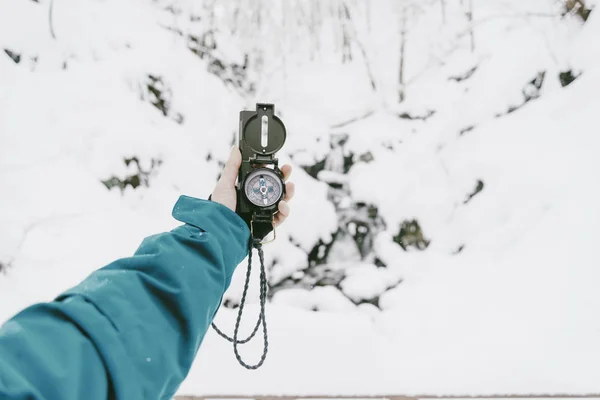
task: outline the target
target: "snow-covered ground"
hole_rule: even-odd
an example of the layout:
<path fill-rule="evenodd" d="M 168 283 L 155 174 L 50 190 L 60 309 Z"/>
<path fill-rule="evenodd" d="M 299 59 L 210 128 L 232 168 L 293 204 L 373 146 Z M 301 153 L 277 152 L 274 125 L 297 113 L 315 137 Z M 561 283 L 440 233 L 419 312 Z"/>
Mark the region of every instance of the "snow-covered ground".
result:
<path fill-rule="evenodd" d="M 600 254 L 596 242 L 600 234 L 600 136 L 595 125 L 600 104 L 600 16 L 592 12 L 585 25 L 574 16 L 560 17 L 560 3 L 549 0 L 476 1 L 473 24 L 464 18 L 465 0 L 446 1 L 443 15 L 437 3 L 400 2 L 349 2 L 354 18 L 355 39 L 366 51 L 354 48 L 354 62 L 341 64 L 324 26 L 315 34 L 324 49 L 309 62 L 310 40 L 288 17 L 310 2 L 286 2 L 271 11 L 281 13 L 281 31 L 265 29 L 255 34 L 242 24 L 237 32 L 218 32 L 219 48 L 200 57 L 189 50 L 206 27 L 189 17 L 213 7 L 216 26 L 225 26 L 237 1 L 203 2 L 55 0 L 51 14 L 49 1 L 0 0 L 0 320 L 4 320 L 32 302 L 46 301 L 114 258 L 130 255 L 145 236 L 177 226 L 169 213 L 179 194 L 208 197 L 235 135 L 239 110 L 260 101 L 274 101 L 290 135 L 280 159 L 293 164 L 297 193 L 291 218 L 278 232 L 278 241 L 266 248 L 272 284 L 304 272 L 317 242 L 330 243 L 339 226 L 345 201 L 375 206 L 383 222 L 364 260 L 342 243 L 333 247 L 327 265 L 345 276 L 339 285 L 288 288 L 276 292 L 267 310 L 270 339 L 269 357 L 263 368 L 250 373 L 237 365 L 229 344 L 210 331 L 180 394 L 366 395 L 389 394 L 583 394 L 600 392 Z M 402 223 L 416 219 L 429 244 L 425 250 L 404 249 L 394 240 Z M 251 67 L 243 79 L 256 85 L 254 93 L 226 79 L 247 53 L 261 52 L 265 68 Z M 405 100 L 398 105 L 399 19 L 406 12 Z M 101 182 L 136 175 L 149 184 L 110 190 Z M 245 269 L 241 265 L 226 298 L 234 302 L 239 298 Z M 342 182 L 346 197 L 340 205 L 332 203 L 328 183 Z M 221 308 L 216 322 L 225 329 L 232 327 L 236 309 Z M 207 71 L 213 56 L 230 63 L 221 77 Z M 315 178 L 302 170 L 326 158 L 329 166 Z M 349 171 L 335 163 L 337 153 L 356 156 Z M 578 78 L 563 88 L 558 74 L 569 71 Z M 342 135 L 348 138 L 343 147 L 330 148 L 330 139 Z M 247 358 L 259 357 L 259 342 L 248 345 Z M 475 48 L 471 50 L 469 27 L 473 27 Z M 257 313 L 256 302 L 248 308 L 249 317 Z M 314 4 L 343 5 L 333 0 Z M 374 257 L 386 266 L 377 268 Z M 362 302 L 377 297 L 379 303 Z"/>

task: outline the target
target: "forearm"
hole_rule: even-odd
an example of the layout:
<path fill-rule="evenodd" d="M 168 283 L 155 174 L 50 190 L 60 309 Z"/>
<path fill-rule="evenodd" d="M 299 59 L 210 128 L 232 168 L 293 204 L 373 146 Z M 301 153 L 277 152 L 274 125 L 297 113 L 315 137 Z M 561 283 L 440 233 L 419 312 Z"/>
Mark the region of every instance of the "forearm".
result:
<path fill-rule="evenodd" d="M 118 260 L 94 273 L 79 285 L 63 294 L 52 304 L 34 306 L 36 318 L 44 321 L 43 327 L 25 327 L 32 340 L 28 343 L 21 343 L 19 351 L 34 353 L 41 351 L 40 346 L 52 346 L 52 340 L 36 341 L 35 336 L 52 337 L 52 329 L 65 330 L 57 340 L 65 347 L 72 340 L 78 343 L 75 353 L 62 351 L 49 355 L 48 360 L 65 367 L 65 375 L 74 377 L 61 381 L 64 388 L 57 396 L 40 398 L 76 399 L 81 397 L 75 389 L 80 381 L 94 380 L 99 386 L 105 381 L 106 391 L 96 390 L 86 398 L 96 398 L 95 393 L 112 393 L 117 398 L 170 398 L 188 372 L 195 355 L 218 307 L 236 266 L 246 256 L 249 233 L 246 224 L 234 212 L 219 204 L 182 196 L 172 212 L 175 218 L 186 223 L 170 232 L 146 238 L 133 257 Z M 14 352 L 14 343 L 24 336 L 20 332 L 11 333 L 6 327 L 0 333 L 0 354 Z M 15 375 L 41 376 L 51 369 L 49 363 L 41 363 L 42 371 L 17 371 Z M 14 318 L 7 326 L 32 318 L 30 309 Z M 6 390 L 2 386 L 4 382 L 0 378 L 0 390 Z M 1 370 L 10 366 L 0 364 Z"/>

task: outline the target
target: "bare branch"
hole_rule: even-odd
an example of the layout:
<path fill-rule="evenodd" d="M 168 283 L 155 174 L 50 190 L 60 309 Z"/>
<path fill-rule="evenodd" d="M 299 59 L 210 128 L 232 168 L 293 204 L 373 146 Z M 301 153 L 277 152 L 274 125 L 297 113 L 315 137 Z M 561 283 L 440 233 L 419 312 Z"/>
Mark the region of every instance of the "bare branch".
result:
<path fill-rule="evenodd" d="M 359 39 L 349 8 L 345 2 L 343 2 L 342 5 L 346 19 L 344 23 L 344 29 L 347 29 L 357 45 L 362 55 L 370 82 L 373 91 L 377 91 L 377 87 L 375 78 L 373 73 L 371 67 L 367 54 L 366 49 L 361 40 Z"/>
<path fill-rule="evenodd" d="M 56 40 L 56 37 L 53 24 L 53 14 L 54 4 L 54 0 L 50 0 L 49 5 L 49 10 L 48 14 L 49 22 L 50 36 L 51 34 L 52 39 Z"/>
<path fill-rule="evenodd" d="M 354 118 L 332 125 L 331 126 L 330 128 L 335 129 L 344 127 L 360 120 L 361 120 L 365 119 L 374 114 L 375 110 L 370 110 L 365 113 L 364 114 Z"/>
<path fill-rule="evenodd" d="M 402 14 L 401 28 L 400 37 L 400 55 L 399 78 L 399 101 L 400 103 L 404 101 L 406 96 L 405 89 L 406 87 L 404 78 L 405 60 L 406 37 L 407 33 L 407 15 L 405 7 Z"/>

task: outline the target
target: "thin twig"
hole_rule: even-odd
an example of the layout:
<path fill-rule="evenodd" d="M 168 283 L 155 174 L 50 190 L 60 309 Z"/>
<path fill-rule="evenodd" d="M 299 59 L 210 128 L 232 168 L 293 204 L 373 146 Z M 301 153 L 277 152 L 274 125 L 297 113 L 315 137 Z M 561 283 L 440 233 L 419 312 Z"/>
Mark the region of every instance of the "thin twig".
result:
<path fill-rule="evenodd" d="M 369 117 L 375 113 L 375 110 L 370 110 L 359 116 L 330 126 L 331 129 L 334 129 L 341 128 L 361 120 L 365 119 Z"/>
<path fill-rule="evenodd" d="M 49 7 L 48 17 L 49 19 L 49 26 L 50 32 L 52 39 L 56 40 L 56 37 L 53 24 L 53 16 L 54 0 L 50 0 Z"/>

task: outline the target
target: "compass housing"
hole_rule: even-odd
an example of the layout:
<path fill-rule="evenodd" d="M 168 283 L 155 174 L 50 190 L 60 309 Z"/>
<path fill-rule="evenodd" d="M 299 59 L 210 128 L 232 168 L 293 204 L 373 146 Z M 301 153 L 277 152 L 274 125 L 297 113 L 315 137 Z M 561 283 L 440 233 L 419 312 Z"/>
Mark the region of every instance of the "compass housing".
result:
<path fill-rule="evenodd" d="M 278 160 L 275 155 L 283 146 L 287 137 L 286 129 L 281 119 L 274 115 L 274 104 L 258 103 L 255 111 L 240 111 L 240 120 L 238 141 L 242 159 L 238 177 L 238 202 L 236 211 L 248 224 L 250 228 L 253 220 L 255 227 L 259 226 L 259 234 L 255 231 L 255 236 L 263 236 L 272 230 L 272 220 L 278 209 L 278 203 L 285 197 L 285 185 L 283 179 L 283 175 L 278 166 Z"/>

